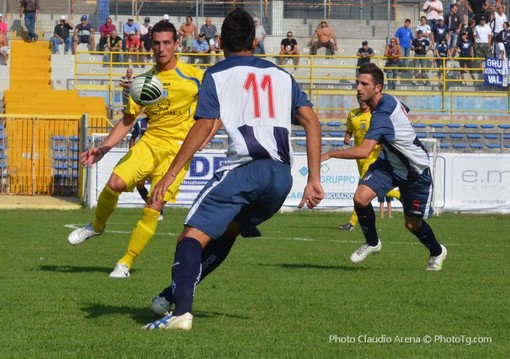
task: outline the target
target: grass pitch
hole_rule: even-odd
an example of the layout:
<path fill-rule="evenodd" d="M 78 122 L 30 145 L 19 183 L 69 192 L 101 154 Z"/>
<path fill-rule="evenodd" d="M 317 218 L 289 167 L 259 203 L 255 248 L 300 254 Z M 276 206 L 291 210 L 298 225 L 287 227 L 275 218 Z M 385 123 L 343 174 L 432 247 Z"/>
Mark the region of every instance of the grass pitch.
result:
<path fill-rule="evenodd" d="M 0 211 L 0 276 L 1 280 L 0 311 L 0 358 L 132 358 L 153 357 L 186 358 L 507 358 L 510 351 L 509 244 L 510 217 L 502 215 L 471 215 L 443 214 L 428 220 L 439 239 L 448 249 L 448 257 L 440 273 L 425 272 L 429 253 L 404 228 L 402 214 L 397 212 L 394 219 L 377 220 L 383 248 L 380 254 L 368 258 L 362 265 L 354 266 L 347 260 L 363 241 L 361 231 L 341 232 L 336 227 L 347 220 L 348 213 L 337 213 L 302 211 L 278 215 L 260 227 L 265 236 L 257 239 L 239 239 L 224 264 L 197 287 L 194 305 L 194 319 L 192 332 L 143 332 L 139 327 L 155 319 L 149 308 L 151 299 L 169 282 L 176 237 L 181 228 L 185 210 L 168 208 L 155 237 L 137 260 L 129 279 L 112 279 L 107 276 L 126 248 L 130 232 L 140 215 L 140 209 L 120 209 L 113 214 L 104 234 L 76 247 L 67 244 L 68 225 L 84 225 L 92 219 L 93 211 L 85 209 L 76 211 Z"/>

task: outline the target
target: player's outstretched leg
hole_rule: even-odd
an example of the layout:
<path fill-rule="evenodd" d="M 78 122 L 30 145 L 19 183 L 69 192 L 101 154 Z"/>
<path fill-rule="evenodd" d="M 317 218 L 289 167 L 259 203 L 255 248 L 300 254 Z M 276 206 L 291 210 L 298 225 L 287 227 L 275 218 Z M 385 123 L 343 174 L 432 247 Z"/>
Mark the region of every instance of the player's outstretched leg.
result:
<path fill-rule="evenodd" d="M 370 202 L 368 206 L 362 207 L 355 207 L 356 212 L 358 216 L 359 223 L 365 237 L 366 241 L 359 249 L 352 254 L 350 258 L 351 262 L 356 264 L 361 262 L 365 260 L 369 254 L 375 254 L 380 251 L 382 246 L 380 241 L 377 235 L 375 224 L 375 213 Z"/>

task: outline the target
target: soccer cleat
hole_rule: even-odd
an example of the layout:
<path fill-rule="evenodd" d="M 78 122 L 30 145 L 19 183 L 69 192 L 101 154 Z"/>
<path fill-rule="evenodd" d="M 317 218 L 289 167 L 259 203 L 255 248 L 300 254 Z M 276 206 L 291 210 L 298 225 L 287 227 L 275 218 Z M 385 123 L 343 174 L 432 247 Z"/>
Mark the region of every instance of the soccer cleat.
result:
<path fill-rule="evenodd" d="M 114 278 L 127 278 L 130 276 L 129 267 L 124 264 L 121 263 L 117 263 L 115 268 L 114 269 L 110 274 L 109 277 Z"/>
<path fill-rule="evenodd" d="M 444 261 L 447 255 L 447 249 L 442 245 L 441 244 L 442 251 L 440 255 L 436 256 L 432 256 L 429 258 L 429 262 L 427 267 L 426 270 L 429 271 L 440 271 L 442 268 L 443 261 Z"/>
<path fill-rule="evenodd" d="M 164 219 L 163 215 L 161 213 L 158 218 L 158 221 L 163 221 Z"/>
<path fill-rule="evenodd" d="M 159 296 L 157 296 L 152 300 L 151 309 L 154 313 L 161 316 L 165 316 L 169 314 L 170 310 L 171 303 L 170 302 L 166 300 L 166 298 Z"/>
<path fill-rule="evenodd" d="M 354 231 L 356 228 L 355 226 L 349 223 L 345 223 L 347 224 L 341 225 L 337 228 L 340 230 L 350 231 Z"/>
<path fill-rule="evenodd" d="M 92 224 L 88 224 L 87 226 L 76 229 L 68 235 L 68 242 L 73 245 L 78 245 L 84 242 L 88 239 L 92 237 L 101 235 L 104 231 L 104 229 L 99 232 L 95 232 L 92 226 Z"/>
<path fill-rule="evenodd" d="M 183 315 L 177 316 L 172 315 L 172 313 L 170 313 L 162 318 L 146 325 L 141 328 L 143 330 L 183 330 L 187 331 L 191 330 L 193 317 L 191 313 L 184 313 Z"/>
<path fill-rule="evenodd" d="M 355 252 L 351 255 L 350 260 L 351 262 L 356 264 L 361 262 L 365 260 L 369 254 L 374 254 L 378 253 L 381 249 L 382 245 L 380 240 L 378 240 L 378 244 L 375 246 L 371 246 L 366 243 L 365 243 Z"/>

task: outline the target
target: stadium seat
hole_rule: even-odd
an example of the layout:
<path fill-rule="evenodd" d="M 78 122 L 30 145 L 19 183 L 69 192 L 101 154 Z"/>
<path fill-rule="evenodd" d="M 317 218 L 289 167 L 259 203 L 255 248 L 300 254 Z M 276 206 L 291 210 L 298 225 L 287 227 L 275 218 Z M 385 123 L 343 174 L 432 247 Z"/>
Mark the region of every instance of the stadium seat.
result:
<path fill-rule="evenodd" d="M 432 137 L 438 139 L 442 139 L 447 138 L 447 135 L 444 133 L 432 133 Z"/>
<path fill-rule="evenodd" d="M 330 127 L 340 127 L 341 125 L 342 124 L 338 121 L 330 121 L 332 122 L 327 122 L 327 125 Z"/>
<path fill-rule="evenodd" d="M 493 129 L 495 126 L 492 124 L 482 124 L 479 126 L 483 129 Z"/>
<path fill-rule="evenodd" d="M 510 144 L 505 144 L 504 146 L 505 148 L 510 149 Z"/>
<path fill-rule="evenodd" d="M 345 135 L 345 133 L 340 131 L 330 131 L 329 134 L 331 137 L 344 137 Z"/>
<path fill-rule="evenodd" d="M 432 123 L 431 122 L 430 127 L 435 128 L 443 128 L 444 126 L 443 124 L 439 123 Z"/>
<path fill-rule="evenodd" d="M 296 144 L 299 146 L 306 146 L 306 141 L 296 141 Z"/>
<path fill-rule="evenodd" d="M 451 146 L 448 143 L 444 142 L 440 142 L 439 144 L 439 148 L 443 149 L 447 149 Z"/>
<path fill-rule="evenodd" d="M 499 139 L 499 135 L 497 134 L 486 134 L 484 135 L 485 139 Z"/>
<path fill-rule="evenodd" d="M 302 130 L 296 130 L 298 131 L 294 131 L 295 136 L 300 137 L 305 137 L 306 135 L 306 131 Z"/>
<path fill-rule="evenodd" d="M 510 124 L 502 124 L 498 125 L 499 128 L 504 129 L 510 129 Z"/>
<path fill-rule="evenodd" d="M 449 134 L 450 138 L 455 139 L 462 139 L 464 138 L 464 134 L 456 133 L 453 133 Z"/>
<path fill-rule="evenodd" d="M 465 124 L 464 126 L 465 128 L 474 129 L 478 128 L 478 125 L 476 124 Z"/>
<path fill-rule="evenodd" d="M 79 141 L 79 136 L 69 136 L 69 140 L 73 142 L 75 142 Z"/>
<path fill-rule="evenodd" d="M 415 128 L 425 128 L 428 126 L 424 123 L 414 123 L 411 125 Z"/>
<path fill-rule="evenodd" d="M 416 135 L 418 138 L 425 138 L 427 137 L 427 133 L 425 132 L 417 132 Z"/>
<path fill-rule="evenodd" d="M 458 149 L 462 149 L 467 148 L 467 145 L 463 143 L 454 143 L 452 146 L 453 148 Z"/>
<path fill-rule="evenodd" d="M 461 124 L 455 123 L 451 124 L 448 124 L 447 127 L 449 128 L 456 129 L 461 128 Z"/>
<path fill-rule="evenodd" d="M 492 149 L 499 149 L 502 147 L 498 144 L 487 144 L 487 148 Z"/>
<path fill-rule="evenodd" d="M 503 139 L 510 139 L 510 134 L 509 133 L 505 133 L 504 135 L 503 133 Z"/>
<path fill-rule="evenodd" d="M 467 133 L 467 138 L 470 139 L 480 139 L 481 137 L 481 135 L 480 134 L 470 133 L 468 135 Z"/>
<path fill-rule="evenodd" d="M 222 144 L 223 142 L 223 140 L 221 139 L 220 139 L 215 138 L 211 139 L 210 143 L 213 144 Z"/>
<path fill-rule="evenodd" d="M 483 144 L 479 143 L 472 143 L 471 145 L 470 143 L 470 148 L 477 149 L 481 149 L 485 146 Z"/>
<path fill-rule="evenodd" d="M 331 143 L 333 147 L 341 147 L 345 146 L 344 142 L 340 141 L 332 141 Z"/>

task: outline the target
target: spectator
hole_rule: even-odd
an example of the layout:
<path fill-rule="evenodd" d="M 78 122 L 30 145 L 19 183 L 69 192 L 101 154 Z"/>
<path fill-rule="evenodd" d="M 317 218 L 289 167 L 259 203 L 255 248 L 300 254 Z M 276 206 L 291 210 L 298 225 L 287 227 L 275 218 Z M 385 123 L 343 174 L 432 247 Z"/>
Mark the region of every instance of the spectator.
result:
<path fill-rule="evenodd" d="M 398 68 L 401 64 L 400 59 L 402 56 L 402 51 L 400 47 L 397 42 L 397 38 L 392 38 L 389 43 L 386 47 L 384 53 L 385 58 L 386 57 L 387 61 L 385 65 L 385 70 L 387 73 L 388 89 L 395 89 L 399 71 Z"/>
<path fill-rule="evenodd" d="M 131 53 L 127 55 L 128 61 L 129 62 L 133 63 L 137 63 L 135 66 L 139 67 L 141 65 L 139 63 L 140 61 L 138 53 L 139 53 L 141 44 L 140 42 L 140 38 L 137 36 L 135 31 L 131 31 L 129 34 L 127 39 L 125 39 L 126 48 L 126 52 Z"/>
<path fill-rule="evenodd" d="M 448 26 L 445 23 L 444 19 L 441 15 L 438 19 L 438 22 L 433 29 L 432 34 L 433 45 L 439 44 L 443 38 L 446 38 L 448 44 L 449 36 Z"/>
<path fill-rule="evenodd" d="M 217 55 L 221 53 L 222 51 L 220 41 L 220 33 L 218 32 L 216 32 L 215 37 L 209 40 L 209 45 L 210 53 L 214 53 Z M 218 56 L 214 56 L 214 61 L 215 63 L 219 61 L 220 59 L 220 57 Z"/>
<path fill-rule="evenodd" d="M 459 6 L 455 2 L 451 7 L 445 23 L 448 28 L 450 42 L 449 40 L 449 48 L 452 49 L 456 48 L 459 38 L 459 34 L 464 24 L 463 19 L 459 12 Z"/>
<path fill-rule="evenodd" d="M 468 32 L 461 32 L 461 39 L 459 42 L 457 50 L 456 50 L 459 54 L 459 64 L 461 69 L 468 69 L 470 75 L 472 80 L 475 81 L 474 73 L 473 70 L 474 66 L 474 62 L 472 59 L 474 56 L 474 46 L 468 38 Z M 465 70 L 461 70 L 460 75 L 463 85 L 465 84 L 464 80 L 464 76 Z"/>
<path fill-rule="evenodd" d="M 7 34 L 9 30 L 7 23 L 3 21 L 3 14 L 0 13 L 0 35 L 5 35 L 7 38 Z"/>
<path fill-rule="evenodd" d="M 254 50 L 253 49 L 253 54 L 260 54 L 265 55 L 266 51 L 265 53 L 264 41 L 266 37 L 266 33 L 264 28 L 260 23 L 260 21 L 258 17 L 253 17 L 253 19 L 255 26 L 255 35 L 257 40 L 257 44 Z"/>
<path fill-rule="evenodd" d="M 493 15 L 492 20 L 490 24 L 490 27 L 492 31 L 492 37 L 494 38 L 503 31 L 503 26 L 504 22 L 507 22 L 507 16 L 504 12 L 504 5 L 498 2 L 495 6 L 495 12 L 491 15 Z M 497 42 L 494 41 L 494 52 L 496 55 L 496 50 Z"/>
<path fill-rule="evenodd" d="M 25 25 L 27 29 L 28 33 L 27 40 L 29 42 L 34 42 L 38 40 L 38 36 L 35 32 L 36 22 L 40 9 L 39 0 L 20 0 L 20 20 L 25 15 Z"/>
<path fill-rule="evenodd" d="M 384 220 L 385 206 L 385 201 L 386 203 L 387 210 L 388 216 L 388 218 L 391 219 L 393 218 L 392 213 L 392 202 L 394 199 L 393 197 L 385 196 L 378 196 L 378 199 L 380 211 L 380 218 Z"/>
<path fill-rule="evenodd" d="M 134 31 L 136 37 L 140 38 L 140 26 L 136 23 L 134 21 L 133 17 L 129 16 L 127 21 L 123 26 L 123 50 L 127 52 L 127 47 L 126 42 L 129 37 L 130 33 Z"/>
<path fill-rule="evenodd" d="M 117 30 L 115 24 L 112 23 L 112 20 L 109 16 L 105 21 L 105 23 L 100 26 L 100 36 L 99 47 L 99 51 L 104 51 L 106 48 L 106 46 L 108 39 L 111 35 L 112 31 L 116 31 Z"/>
<path fill-rule="evenodd" d="M 504 44 L 502 38 L 501 33 L 497 35 L 496 34 L 495 41 L 496 45 L 495 46 L 495 58 L 498 59 L 504 60 L 507 59 L 507 56 Z"/>
<path fill-rule="evenodd" d="M 397 46 L 398 44 L 400 49 L 401 47 L 402 55 L 400 56 L 404 56 L 403 63 L 402 61 L 402 66 L 407 67 L 410 55 L 411 50 L 411 46 L 413 38 L 413 32 L 410 28 L 411 20 L 406 18 L 404 25 L 395 31 L 394 37 L 397 42 Z"/>
<path fill-rule="evenodd" d="M 52 48 L 52 54 L 58 54 L 60 53 L 58 49 L 59 44 L 64 44 L 64 52 L 67 56 L 71 50 L 71 48 L 73 41 L 69 31 L 73 30 L 74 26 L 71 21 L 67 21 L 65 14 L 60 17 L 59 23 L 55 26 L 54 30 L 54 34 L 50 41 Z"/>
<path fill-rule="evenodd" d="M 492 32 L 491 28 L 487 25 L 485 17 L 482 16 L 479 18 L 480 24 L 475 26 L 474 35 L 475 52 L 475 56 L 481 58 L 491 58 L 490 46 L 492 39 Z M 480 64 L 483 65 L 483 62 Z"/>
<path fill-rule="evenodd" d="M 330 55 L 334 55 L 336 50 L 338 50 L 337 41 L 336 35 L 332 29 L 328 25 L 327 21 L 323 20 L 319 25 L 319 26 L 315 31 L 312 36 L 311 45 L 311 55 L 316 55 L 318 48 L 325 47 L 329 51 Z M 333 42 L 330 40 L 333 39 Z"/>
<path fill-rule="evenodd" d="M 124 62 L 124 58 L 122 53 L 122 38 L 118 35 L 116 30 L 114 30 L 111 34 L 107 41 L 105 50 L 106 52 L 110 52 L 121 53 L 119 54 L 112 54 L 112 61 L 116 63 L 122 63 Z M 105 62 L 109 62 L 110 61 L 109 54 L 105 54 Z"/>
<path fill-rule="evenodd" d="M 181 37 L 182 52 L 188 53 L 193 52 L 193 44 L 197 36 L 197 29 L 195 25 L 191 16 L 187 16 L 185 23 L 182 24 L 179 30 L 179 33 Z"/>
<path fill-rule="evenodd" d="M 200 31 L 200 33 L 204 33 L 205 35 L 205 40 L 209 43 L 211 39 L 213 39 L 216 33 L 217 33 L 217 29 L 215 25 L 212 24 L 212 20 L 210 16 L 205 19 L 205 24 L 201 26 Z"/>
<path fill-rule="evenodd" d="M 209 53 L 209 44 L 205 39 L 205 35 L 204 33 L 200 33 L 197 38 L 193 43 L 193 48 L 192 50 L 194 54 L 198 54 L 202 56 L 197 56 L 198 60 L 198 63 L 208 64 L 209 62 L 209 56 L 204 56 Z M 194 63 L 195 58 L 193 57 L 191 58 L 193 59 L 192 63 Z"/>
<path fill-rule="evenodd" d="M 487 1 L 485 0 L 466 0 L 468 1 L 464 3 L 467 9 L 471 14 L 471 18 L 475 20 L 476 25 L 478 25 L 479 24 L 482 17 L 485 17 L 485 12 L 489 5 Z"/>
<path fill-rule="evenodd" d="M 2 55 L 3 61 L 3 65 L 7 65 L 10 51 L 7 41 L 7 36 L 8 28 L 7 24 L 3 21 L 3 14 L 0 13 L 0 55 Z"/>
<path fill-rule="evenodd" d="M 122 77 L 121 76 L 120 85 L 122 88 L 122 98 L 124 109 L 125 109 L 128 103 L 129 98 L 130 94 L 130 89 L 133 79 L 133 71 L 132 67 L 128 67 L 126 71 L 126 75 Z"/>
<path fill-rule="evenodd" d="M 287 37 L 281 40 L 280 46 L 279 61 L 279 65 L 283 65 L 285 61 L 285 56 L 295 56 L 291 58 L 296 69 L 299 64 L 299 53 L 297 40 L 293 37 L 293 33 L 288 30 Z"/>
<path fill-rule="evenodd" d="M 476 26 L 476 22 L 474 19 L 470 19 L 469 21 L 468 19 L 468 25 L 465 31 L 468 34 L 468 38 L 473 45 L 475 42 L 474 35 L 474 31 Z"/>
<path fill-rule="evenodd" d="M 76 53 L 77 46 L 82 43 L 89 44 L 90 46 L 90 51 L 93 51 L 95 48 L 95 39 L 94 41 L 95 32 L 92 26 L 88 21 L 88 15 L 82 15 L 80 19 L 80 24 L 76 25 L 74 29 L 74 35 L 73 52 Z"/>
<path fill-rule="evenodd" d="M 508 58 L 508 54 L 510 54 L 510 23 L 508 22 L 504 22 L 503 25 L 503 29 L 500 33 L 503 42 L 505 47 L 505 51 Z"/>
<path fill-rule="evenodd" d="M 412 50 L 414 51 L 415 81 L 413 85 L 419 84 L 418 79 L 426 79 L 427 77 L 424 68 L 427 67 L 427 60 L 423 58 L 426 57 L 428 51 L 430 46 L 430 41 L 426 38 L 424 33 L 420 29 L 417 32 L 417 38 L 414 39 L 412 45 Z M 425 81 L 424 84 L 427 85 L 429 81 Z"/>
<path fill-rule="evenodd" d="M 451 58 L 451 54 L 448 45 L 447 37 L 443 37 L 437 44 L 434 50 L 434 55 L 436 59 L 437 77 L 438 78 L 440 87 L 443 85 L 442 77 L 446 64 L 446 60 Z"/>
<path fill-rule="evenodd" d="M 433 29 L 438 23 L 439 16 L 442 16 L 443 12 L 443 5 L 441 1 L 439 0 L 426 0 L 423 6 L 423 10 L 426 14 L 426 18 L 427 22 L 431 29 Z"/>
<path fill-rule="evenodd" d="M 152 25 L 150 21 L 151 21 L 150 17 L 145 17 L 144 22 L 140 27 L 140 51 L 145 52 L 150 52 L 152 48 L 152 39 L 151 34 L 153 25 Z M 151 56 L 151 54 L 147 54 L 145 57 L 146 62 L 150 62 Z"/>
<path fill-rule="evenodd" d="M 415 31 L 422 31 L 423 35 L 431 41 L 432 32 L 432 28 L 431 27 L 427 22 L 427 20 L 425 16 L 422 16 L 420 19 L 420 23 L 417 27 L 417 30 Z"/>
<path fill-rule="evenodd" d="M 368 42 L 369 41 L 366 40 L 362 41 L 362 47 L 358 49 L 356 55 L 358 58 L 356 66 L 357 66 L 356 72 L 356 76 L 357 76 L 359 71 L 358 71 L 360 66 L 366 63 L 370 63 L 371 62 L 371 58 L 375 55 L 373 49 L 369 47 L 368 46 Z"/>

